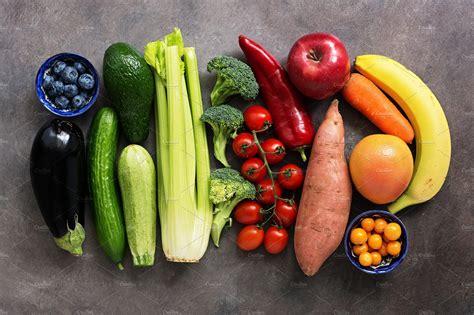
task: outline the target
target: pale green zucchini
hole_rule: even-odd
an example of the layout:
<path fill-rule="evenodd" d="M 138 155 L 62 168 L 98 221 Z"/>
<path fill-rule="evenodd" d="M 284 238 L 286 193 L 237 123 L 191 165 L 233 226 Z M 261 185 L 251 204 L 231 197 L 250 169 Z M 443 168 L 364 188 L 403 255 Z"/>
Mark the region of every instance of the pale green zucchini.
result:
<path fill-rule="evenodd" d="M 156 239 L 156 218 L 157 214 L 156 203 L 156 178 L 155 167 L 152 159 L 146 149 L 138 145 L 132 144 L 123 149 L 118 162 L 118 175 L 123 204 L 126 230 L 129 247 L 133 257 L 133 265 L 139 267 L 152 266 L 154 262 Z"/>

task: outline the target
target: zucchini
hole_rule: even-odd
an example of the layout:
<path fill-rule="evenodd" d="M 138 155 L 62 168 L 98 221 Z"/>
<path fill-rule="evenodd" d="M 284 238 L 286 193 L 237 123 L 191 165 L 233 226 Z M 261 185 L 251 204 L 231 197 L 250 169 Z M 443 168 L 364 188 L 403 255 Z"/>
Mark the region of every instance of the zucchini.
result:
<path fill-rule="evenodd" d="M 125 230 L 123 220 L 123 215 L 120 206 L 114 178 L 116 150 L 118 138 L 118 119 L 117 115 L 113 109 L 109 107 L 103 107 L 97 113 L 90 128 L 88 136 L 88 152 L 87 152 L 90 193 L 92 201 L 93 214 L 97 235 L 100 245 L 113 262 L 117 263 L 118 269 L 124 269 L 121 263 L 124 255 L 125 241 Z"/>
<path fill-rule="evenodd" d="M 156 218 L 157 214 L 156 203 L 156 178 L 155 167 L 152 159 L 146 149 L 139 145 L 132 144 L 123 149 L 118 162 L 118 176 L 122 199 L 128 244 L 133 257 L 133 265 L 139 267 L 152 266 L 154 263 L 156 240 Z"/>

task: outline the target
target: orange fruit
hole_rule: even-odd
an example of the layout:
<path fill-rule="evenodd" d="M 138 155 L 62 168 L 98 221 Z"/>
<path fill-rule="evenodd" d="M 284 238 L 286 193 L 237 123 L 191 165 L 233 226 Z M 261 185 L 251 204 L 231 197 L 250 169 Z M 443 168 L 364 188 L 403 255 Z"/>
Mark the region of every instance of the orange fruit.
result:
<path fill-rule="evenodd" d="M 384 204 L 392 202 L 400 196 L 406 189 L 412 177 L 413 171 L 413 157 L 411 152 L 406 143 L 396 136 L 380 134 L 366 136 L 355 146 L 350 156 L 349 165 L 351 177 L 354 184 L 359 193 L 372 202 L 376 204 Z"/>

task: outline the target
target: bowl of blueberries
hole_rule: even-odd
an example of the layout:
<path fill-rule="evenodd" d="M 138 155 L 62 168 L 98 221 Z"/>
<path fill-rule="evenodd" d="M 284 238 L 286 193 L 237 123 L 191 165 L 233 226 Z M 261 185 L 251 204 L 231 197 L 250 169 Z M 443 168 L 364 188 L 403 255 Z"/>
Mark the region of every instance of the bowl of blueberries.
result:
<path fill-rule="evenodd" d="M 94 104 L 99 92 L 99 81 L 97 73 L 92 64 L 85 58 L 79 55 L 71 53 L 60 53 L 49 58 L 42 64 L 37 74 L 36 81 L 36 89 L 37 95 L 40 101 L 46 109 L 55 114 L 62 117 L 71 117 L 80 115 L 88 110 Z"/>

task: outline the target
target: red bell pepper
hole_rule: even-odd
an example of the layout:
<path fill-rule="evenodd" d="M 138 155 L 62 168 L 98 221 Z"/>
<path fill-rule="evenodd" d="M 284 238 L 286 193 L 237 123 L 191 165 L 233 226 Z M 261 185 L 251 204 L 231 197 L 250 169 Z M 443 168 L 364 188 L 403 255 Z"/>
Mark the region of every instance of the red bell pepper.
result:
<path fill-rule="evenodd" d="M 294 149 L 300 152 L 303 161 L 306 161 L 304 149 L 312 144 L 315 130 L 311 119 L 302 102 L 302 97 L 297 90 L 293 87 L 285 70 L 275 58 L 259 44 L 240 34 L 239 39 L 239 44 L 247 59 L 248 63 L 252 69 L 259 84 L 261 94 L 265 103 L 272 115 L 273 119 L 273 124 L 278 137 L 289 149 Z"/>

